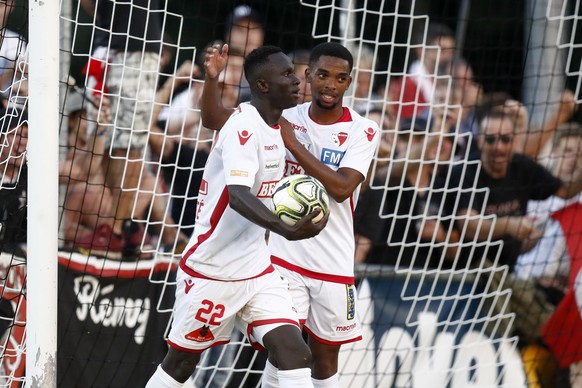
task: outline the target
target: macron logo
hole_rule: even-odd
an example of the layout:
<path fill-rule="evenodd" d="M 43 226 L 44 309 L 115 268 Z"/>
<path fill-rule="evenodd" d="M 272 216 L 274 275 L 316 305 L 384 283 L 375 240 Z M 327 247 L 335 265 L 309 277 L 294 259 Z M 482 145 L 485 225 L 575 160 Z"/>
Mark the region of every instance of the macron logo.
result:
<path fill-rule="evenodd" d="M 238 134 L 240 144 L 243 146 L 245 145 L 252 135 L 252 133 L 250 133 L 246 130 L 242 130 L 244 131 L 239 131 Z"/>
<path fill-rule="evenodd" d="M 372 141 L 374 137 L 376 132 L 373 128 L 370 127 L 365 130 L 365 133 L 367 137 L 370 142 Z"/>
<path fill-rule="evenodd" d="M 195 283 L 194 282 L 192 279 L 185 279 L 185 293 L 188 294 Z"/>

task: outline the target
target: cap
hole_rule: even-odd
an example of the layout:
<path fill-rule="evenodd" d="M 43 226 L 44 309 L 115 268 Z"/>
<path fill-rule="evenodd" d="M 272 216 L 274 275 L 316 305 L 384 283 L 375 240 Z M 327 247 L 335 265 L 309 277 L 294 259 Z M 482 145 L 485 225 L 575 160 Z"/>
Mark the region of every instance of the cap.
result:
<path fill-rule="evenodd" d="M 399 129 L 401 131 L 410 131 L 415 132 L 419 134 L 424 134 L 430 130 L 427 119 L 422 117 L 416 117 L 401 119 Z"/>
<path fill-rule="evenodd" d="M 262 24 L 262 18 L 260 14 L 255 10 L 248 5 L 239 5 L 230 13 L 227 22 L 226 28 L 227 32 L 235 25 L 242 24 L 241 21 L 247 19 L 256 23 Z"/>

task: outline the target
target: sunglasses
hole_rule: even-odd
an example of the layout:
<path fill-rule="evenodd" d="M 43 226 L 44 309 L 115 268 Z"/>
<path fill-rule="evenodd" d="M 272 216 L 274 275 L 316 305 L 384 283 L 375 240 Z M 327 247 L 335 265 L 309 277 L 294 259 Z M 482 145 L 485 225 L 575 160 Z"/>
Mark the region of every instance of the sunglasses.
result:
<path fill-rule="evenodd" d="M 484 138 L 485 143 L 491 145 L 495 143 L 499 140 L 501 142 L 505 144 L 509 144 L 512 140 L 512 136 L 510 135 L 486 135 Z"/>

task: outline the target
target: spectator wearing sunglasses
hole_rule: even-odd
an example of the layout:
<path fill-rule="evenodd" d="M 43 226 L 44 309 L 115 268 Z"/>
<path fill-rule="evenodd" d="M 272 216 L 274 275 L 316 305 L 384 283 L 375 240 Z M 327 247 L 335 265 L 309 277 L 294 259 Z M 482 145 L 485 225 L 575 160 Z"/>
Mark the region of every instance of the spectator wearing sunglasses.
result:
<path fill-rule="evenodd" d="M 532 219 L 527 216 L 527 204 L 529 200 L 542 200 L 554 195 L 565 199 L 573 197 L 582 189 L 581 179 L 574 179 L 573 183 L 565 184 L 545 168 L 529 157 L 514 151 L 514 144 L 516 133 L 516 117 L 505 110 L 492 110 L 484 114 L 480 122 L 477 144 L 480 163 L 458 165 L 453 168 L 450 184 L 452 188 L 471 189 L 476 182 L 476 190 L 453 190 L 458 197 L 456 226 L 461 230 L 466 230 L 465 238 L 471 241 L 486 241 L 491 235 L 493 240 L 501 240 L 505 243 L 501 246 L 494 244 L 487 249 L 487 258 L 494 260 L 500 248 L 499 264 L 507 265 L 512 269 L 519 255 L 541 237 L 541 232 L 535 227 Z M 472 252 L 473 262 L 483 256 L 475 257 L 478 250 Z M 495 220 L 491 217 L 477 217 L 482 214 L 496 216 Z M 453 199 L 448 204 L 454 206 Z"/>
<path fill-rule="evenodd" d="M 484 262 L 486 266 L 507 265 L 511 275 L 519 255 L 532 248 L 543 235 L 527 212 L 528 200 L 545 200 L 553 195 L 567 200 L 582 191 L 582 175 L 579 168 L 567 184 L 528 156 L 515 152 L 516 130 L 516 115 L 506 110 L 493 109 L 484 113 L 480 121 L 477 143 L 479 161 L 453 166 L 447 201 L 449 209 L 456 209 L 456 226 L 466 241 L 474 242 L 461 249 L 460 259 L 464 262 L 457 262 L 457 269 L 462 264 L 468 267 L 479 265 Z M 517 315 L 512 327 L 524 345 L 539 337 L 541 326 L 551 311 L 551 307 L 533 283 L 523 282 L 511 276 L 503 279 L 501 271 L 499 281 L 503 288 L 512 288 L 509 309 Z M 493 305 L 500 313 L 501 305 Z"/>

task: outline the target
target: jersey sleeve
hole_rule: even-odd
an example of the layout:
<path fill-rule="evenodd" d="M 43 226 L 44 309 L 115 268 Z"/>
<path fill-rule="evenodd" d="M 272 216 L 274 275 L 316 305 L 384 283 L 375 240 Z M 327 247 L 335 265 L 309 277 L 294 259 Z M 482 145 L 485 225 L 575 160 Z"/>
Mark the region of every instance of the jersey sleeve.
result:
<path fill-rule="evenodd" d="M 225 126 L 221 131 L 220 135 L 223 139 L 222 152 L 226 185 L 241 185 L 249 187 L 253 187 L 255 181 L 255 177 L 259 169 L 259 159 L 257 145 L 257 134 L 255 133 L 253 123 L 244 117 L 244 115 L 234 115 L 229 120 Z"/>
<path fill-rule="evenodd" d="M 357 135 L 354 141 L 347 150 L 338 168 L 351 168 L 357 170 L 366 178 L 372 160 L 380 139 L 380 132 L 377 124 L 370 120 L 366 120 L 359 124 L 355 130 Z"/>

